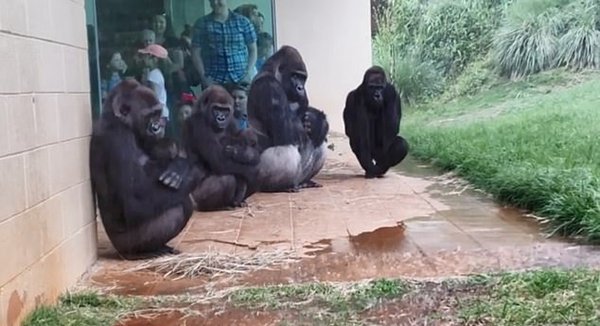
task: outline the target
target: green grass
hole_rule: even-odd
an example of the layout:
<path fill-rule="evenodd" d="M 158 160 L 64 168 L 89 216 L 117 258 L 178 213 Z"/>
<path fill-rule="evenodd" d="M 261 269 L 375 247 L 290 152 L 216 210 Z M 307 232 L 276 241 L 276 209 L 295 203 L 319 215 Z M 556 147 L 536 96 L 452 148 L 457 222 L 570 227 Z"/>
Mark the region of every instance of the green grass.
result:
<path fill-rule="evenodd" d="M 316 283 L 244 288 L 235 291 L 223 300 L 219 300 L 212 305 L 196 306 L 197 313 L 188 315 L 187 324 L 202 324 L 208 322 L 201 315 L 210 316 L 210 308 L 219 307 L 219 316 L 232 311 L 231 324 L 235 324 L 242 318 L 249 323 L 257 313 L 270 313 L 282 320 L 281 325 L 334 325 L 347 326 L 354 325 L 423 324 L 466 325 L 595 325 L 600 323 L 600 272 L 586 269 L 562 270 L 547 269 L 531 272 L 473 276 L 466 278 L 441 281 L 413 281 L 394 279 L 379 279 L 366 282 L 346 283 Z M 69 325 L 113 325 L 118 315 L 139 309 L 141 301 L 117 297 L 104 297 L 93 294 L 82 294 L 63 299 L 57 307 L 43 307 L 34 312 L 23 325 L 42 325 L 46 326 Z M 177 306 L 177 297 L 170 296 L 168 302 L 154 307 L 165 314 L 169 313 L 169 306 Z M 180 296 L 181 303 L 189 304 L 189 297 Z M 156 296 L 155 303 L 160 301 Z"/>
<path fill-rule="evenodd" d="M 77 294 L 68 294 L 60 298 L 58 306 L 44 306 L 37 309 L 23 321 L 22 326 L 66 326 L 70 325 L 77 326 L 102 326 L 111 325 L 117 321 L 119 314 L 135 310 L 139 305 L 139 300 L 127 298 L 101 296 L 95 293 L 81 293 Z"/>
<path fill-rule="evenodd" d="M 459 319 L 468 324 L 489 324 L 498 326 L 527 325 L 598 325 L 600 321 L 600 274 L 581 270 L 564 271 L 556 270 L 548 270 L 533 273 L 517 274 L 510 274 L 500 277 L 491 288 L 490 292 L 484 296 L 469 298 L 460 309 Z"/>
<path fill-rule="evenodd" d="M 453 170 L 476 186 L 494 195 L 502 201 L 532 210 L 536 214 L 549 219 L 552 232 L 568 236 L 581 236 L 590 241 L 600 241 L 600 98 L 597 91 L 600 87 L 600 77 L 595 72 L 584 75 L 569 75 L 561 70 L 538 75 L 517 83 L 498 85 L 473 97 L 464 98 L 443 104 L 410 110 L 403 121 L 402 132 L 411 144 L 411 153 L 416 157 L 433 161 L 440 167 Z"/>

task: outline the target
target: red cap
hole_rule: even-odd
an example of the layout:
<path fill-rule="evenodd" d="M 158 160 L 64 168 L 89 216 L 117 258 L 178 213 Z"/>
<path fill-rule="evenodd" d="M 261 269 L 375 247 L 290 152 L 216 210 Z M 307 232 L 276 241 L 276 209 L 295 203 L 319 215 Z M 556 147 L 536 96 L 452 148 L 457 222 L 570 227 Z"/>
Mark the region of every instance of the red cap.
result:
<path fill-rule="evenodd" d="M 164 59 L 168 57 L 168 52 L 165 48 L 158 44 L 152 44 L 145 47 L 147 48 L 139 49 L 138 52 L 141 53 L 146 54 L 150 54 L 156 57 Z"/>

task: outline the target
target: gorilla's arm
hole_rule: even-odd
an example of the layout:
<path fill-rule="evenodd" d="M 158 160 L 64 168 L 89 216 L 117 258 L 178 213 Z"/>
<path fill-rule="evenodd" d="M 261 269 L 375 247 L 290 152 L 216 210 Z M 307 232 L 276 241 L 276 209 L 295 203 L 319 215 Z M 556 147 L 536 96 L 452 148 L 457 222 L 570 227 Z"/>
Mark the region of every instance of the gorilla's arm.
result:
<path fill-rule="evenodd" d="M 189 160 L 195 165 L 202 165 L 209 169 L 211 173 L 220 174 L 237 174 L 246 175 L 249 171 L 252 165 L 258 164 L 259 159 L 254 162 L 237 162 L 229 157 L 228 154 L 217 138 L 217 135 L 211 132 L 211 126 L 203 125 L 201 116 L 191 116 L 186 122 L 185 134 L 183 135 L 184 147 L 188 153 Z M 245 158 L 242 154 L 235 157 L 241 161 Z M 199 123 L 199 128 L 194 128 L 196 123 Z M 248 157 L 251 159 L 254 157 Z"/>
<path fill-rule="evenodd" d="M 343 110 L 343 117 L 345 133 L 346 137 L 354 137 L 354 131 L 356 128 L 355 122 L 356 108 L 354 97 L 355 99 L 355 91 L 351 91 L 347 96 L 345 106 Z"/>
<path fill-rule="evenodd" d="M 124 216 L 130 226 L 146 221 L 170 208 L 183 203 L 188 191 L 193 187 L 195 180 L 192 180 L 178 190 L 166 187 L 157 180 L 159 172 L 148 174 L 148 169 L 143 168 L 149 159 L 137 146 L 134 136 L 128 132 L 116 132 L 105 138 L 106 143 L 104 147 L 107 155 L 108 174 L 107 179 L 114 187 L 115 195 L 123 202 Z"/>
<path fill-rule="evenodd" d="M 357 93 L 353 91 L 348 94 L 345 107 L 343 113 L 343 117 L 345 128 L 345 134 L 349 137 L 351 147 L 358 159 L 361 166 L 365 171 L 367 175 L 376 175 L 378 169 L 373 163 L 373 158 L 371 154 L 370 141 L 370 137 L 368 119 L 365 113 L 364 101 L 358 100 L 356 99 Z"/>
<path fill-rule="evenodd" d="M 225 146 L 223 150 L 224 155 L 228 158 L 236 162 L 241 164 L 253 166 L 258 164 L 260 160 L 260 152 L 243 144 L 231 144 Z"/>
<path fill-rule="evenodd" d="M 271 146 L 277 146 L 301 143 L 303 130 L 301 129 L 301 122 L 294 114 L 290 114 L 288 99 L 282 86 L 273 76 L 263 76 L 252 83 L 248 98 L 248 111 L 251 117 L 258 119 L 261 123 L 263 128 L 269 135 L 272 142 Z M 297 124 L 292 123 L 297 120 Z"/>
<path fill-rule="evenodd" d="M 258 164 L 259 159 L 253 162 L 247 161 L 242 163 L 229 158 L 224 148 L 220 145 L 218 141 L 214 139 L 206 139 L 205 141 L 199 142 L 196 153 L 201 156 L 201 160 L 203 160 L 213 173 L 222 175 L 229 174 L 246 176 L 247 174 L 252 173 L 252 163 Z M 252 159 L 252 156 L 247 156 L 243 154 L 237 154 L 237 159 L 243 162 L 243 158 Z"/>
<path fill-rule="evenodd" d="M 392 140 L 399 134 L 399 129 L 401 118 L 402 118 L 401 103 L 400 97 L 393 85 L 388 83 L 385 90 L 384 95 L 385 110 L 384 111 L 385 116 L 383 117 L 384 125 L 384 141 L 388 144 L 384 144 L 387 148 Z"/>

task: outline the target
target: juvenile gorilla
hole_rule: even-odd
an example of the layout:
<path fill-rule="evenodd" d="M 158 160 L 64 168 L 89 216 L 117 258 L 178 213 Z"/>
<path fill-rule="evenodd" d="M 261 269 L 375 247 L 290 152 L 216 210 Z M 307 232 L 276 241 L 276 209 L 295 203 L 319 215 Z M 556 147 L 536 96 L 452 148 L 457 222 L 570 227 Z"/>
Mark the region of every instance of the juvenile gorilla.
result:
<path fill-rule="evenodd" d="M 162 138 L 164 134 L 164 128 L 160 120 L 162 107 L 152 90 L 131 79 L 127 79 L 122 82 L 110 93 L 105 101 L 101 118 L 95 122 L 90 145 L 90 164 L 92 189 L 96 196 L 103 224 L 108 236 L 116 250 L 127 259 L 145 258 L 177 252 L 165 244 L 179 234 L 186 225 L 194 210 L 188 193 L 196 186 L 197 179 L 186 159 L 179 157 L 177 145 L 174 141 Z"/>
<path fill-rule="evenodd" d="M 197 209 L 203 211 L 210 211 L 234 207 L 240 207 L 245 205 L 245 200 L 256 190 L 255 181 L 260 156 L 260 152 L 256 146 L 256 138 L 251 129 L 238 130 L 233 115 L 233 99 L 226 89 L 217 85 L 212 85 L 204 91 L 196 104 L 192 114 L 185 122 L 183 133 L 183 143 L 191 163 L 203 172 L 203 178 L 192 193 Z"/>
<path fill-rule="evenodd" d="M 391 167 L 397 165 L 407 156 L 409 148 L 408 142 L 398 135 L 400 123 L 402 117 L 401 100 L 394 86 L 387 82 L 385 71 L 380 67 L 375 66 L 368 69 L 360 86 L 348 94 L 343 115 L 345 127 L 345 133 L 349 138 L 351 148 L 365 172 L 365 178 L 382 177 Z"/>
<path fill-rule="evenodd" d="M 284 46 L 265 62 L 260 72 L 251 84 L 248 97 L 248 110 L 249 124 L 257 130 L 259 147 L 262 153 L 258 167 L 258 183 L 261 191 L 266 192 L 297 191 L 301 188 L 312 187 L 320 187 L 321 185 L 311 180 L 323 167 L 326 156 L 326 138 L 329 128 L 325 113 L 309 106 L 305 86 L 308 76 L 306 67 L 300 54 L 294 47 Z"/>

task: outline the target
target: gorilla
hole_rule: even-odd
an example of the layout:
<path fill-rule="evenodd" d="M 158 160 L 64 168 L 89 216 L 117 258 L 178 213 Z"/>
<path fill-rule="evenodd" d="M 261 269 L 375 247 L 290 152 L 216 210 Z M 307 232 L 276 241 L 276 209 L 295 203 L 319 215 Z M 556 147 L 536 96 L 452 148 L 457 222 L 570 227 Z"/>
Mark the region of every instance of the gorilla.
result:
<path fill-rule="evenodd" d="M 233 115 L 233 99 L 224 87 L 217 85 L 212 85 L 204 90 L 192 111 L 192 115 L 185 120 L 183 132 L 183 145 L 190 161 L 201 173 L 201 181 L 191 194 L 199 211 L 211 211 L 246 206 L 245 200 L 257 189 L 256 184 L 257 167 L 260 157 L 260 153 L 257 143 L 257 139 L 252 129 L 239 130 Z"/>
<path fill-rule="evenodd" d="M 175 141 L 164 138 L 164 125 L 160 122 L 162 106 L 152 90 L 140 84 L 134 79 L 124 79 L 108 96 L 104 103 L 101 117 L 94 124 L 90 145 L 90 166 L 92 190 L 95 195 L 103 224 L 109 238 L 115 248 L 121 256 L 127 259 L 138 259 L 178 253 L 173 249 L 165 244 L 179 234 L 187 224 L 193 212 L 193 207 L 189 194 L 195 187 L 198 180 L 190 164 L 178 154 L 179 150 Z"/>
<path fill-rule="evenodd" d="M 404 138 L 398 135 L 400 123 L 402 117 L 401 100 L 394 86 L 388 82 L 384 71 L 381 67 L 373 66 L 366 71 L 362 82 L 356 89 L 348 93 L 343 114 L 343 118 L 345 126 L 345 133 L 349 138 L 351 148 L 365 172 L 365 178 L 383 177 L 391 167 L 400 163 L 408 155 L 409 145 Z"/>
<path fill-rule="evenodd" d="M 256 130 L 261 154 L 257 179 L 260 192 L 297 192 L 300 188 L 321 187 L 321 185 L 311 180 L 323 167 L 326 156 L 327 141 L 326 137 L 330 127 L 325 114 L 314 107 L 310 107 L 305 87 L 308 76 L 305 64 L 299 52 L 291 46 L 283 46 L 269 58 L 251 84 L 248 96 L 248 123 Z"/>

